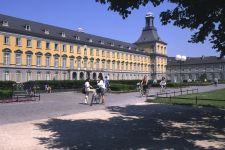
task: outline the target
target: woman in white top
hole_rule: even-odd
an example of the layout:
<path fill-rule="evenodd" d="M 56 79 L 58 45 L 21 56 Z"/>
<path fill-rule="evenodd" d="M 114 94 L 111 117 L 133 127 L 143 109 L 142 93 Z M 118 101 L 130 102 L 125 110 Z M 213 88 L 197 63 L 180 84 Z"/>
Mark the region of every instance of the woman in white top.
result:
<path fill-rule="evenodd" d="M 101 98 L 102 100 L 102 104 L 104 104 L 105 100 L 104 96 L 105 92 L 105 84 L 102 76 L 97 77 L 99 78 L 99 80 L 97 84 L 100 89 Z"/>
<path fill-rule="evenodd" d="M 92 87 L 89 82 L 90 82 L 90 81 L 89 77 L 87 80 L 86 78 L 85 85 L 85 102 L 83 103 L 87 104 L 88 102 L 89 93 L 92 92 L 96 91 L 93 89 L 91 89 Z"/>

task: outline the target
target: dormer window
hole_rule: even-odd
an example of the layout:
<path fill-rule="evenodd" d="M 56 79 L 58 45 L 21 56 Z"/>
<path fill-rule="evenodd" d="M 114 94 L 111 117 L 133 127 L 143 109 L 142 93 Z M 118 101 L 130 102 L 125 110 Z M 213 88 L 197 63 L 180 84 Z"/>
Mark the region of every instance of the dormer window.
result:
<path fill-rule="evenodd" d="M 77 40 L 80 40 L 80 37 L 79 36 L 75 36 L 76 41 Z"/>
<path fill-rule="evenodd" d="M 2 26 L 6 26 L 7 28 L 8 24 L 8 21 L 4 20 L 3 22 L 2 20 Z"/>
<path fill-rule="evenodd" d="M 26 25 L 25 28 L 25 30 L 30 31 L 31 30 L 31 26 L 30 25 Z"/>
<path fill-rule="evenodd" d="M 45 28 L 44 33 L 48 35 L 50 33 L 48 29 L 46 29 Z"/>
<path fill-rule="evenodd" d="M 90 38 L 87 40 L 92 43 L 94 41 Z"/>
<path fill-rule="evenodd" d="M 63 32 L 62 31 L 61 35 L 64 39 L 66 36 L 67 35 Z"/>
<path fill-rule="evenodd" d="M 104 43 L 101 39 L 100 42 L 99 40 L 100 44 L 104 44 Z"/>

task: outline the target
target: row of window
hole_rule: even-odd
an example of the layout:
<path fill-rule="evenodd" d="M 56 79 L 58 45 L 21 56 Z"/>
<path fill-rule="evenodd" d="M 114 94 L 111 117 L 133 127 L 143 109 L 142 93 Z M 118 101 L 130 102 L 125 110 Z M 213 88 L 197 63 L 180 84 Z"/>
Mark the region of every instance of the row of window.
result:
<path fill-rule="evenodd" d="M 75 60 L 74 58 L 69 58 L 70 62 L 70 68 L 73 69 L 74 69 L 74 64 L 77 63 L 77 68 L 81 68 L 83 63 L 83 68 L 88 68 L 88 63 L 90 64 L 90 68 L 93 69 L 94 69 L 94 64 L 96 64 L 95 67 L 98 71 L 98 69 L 106 69 L 110 70 L 110 65 L 112 65 L 112 70 L 115 70 L 116 63 L 117 65 L 117 70 L 119 70 L 121 64 L 121 69 L 124 70 L 132 70 L 132 66 L 134 67 L 134 71 L 136 71 L 138 68 L 140 72 L 141 71 L 147 71 L 147 65 L 139 64 L 122 63 L 118 62 L 111 62 L 113 63 L 106 61 L 102 61 L 101 64 L 102 67 L 100 68 L 100 62 L 98 61 L 94 62 L 93 60 L 88 61 L 87 59 L 82 60 L 79 58 Z M 5 52 L 3 56 L 3 64 L 6 65 L 10 65 L 10 53 Z M 22 63 L 22 54 L 20 53 L 16 53 L 15 64 L 15 65 L 20 66 Z M 39 55 L 36 55 L 36 66 L 39 67 L 43 67 L 42 60 L 43 56 Z M 26 66 L 31 67 L 32 65 L 32 56 L 31 54 L 27 54 L 26 57 Z M 56 56 L 54 56 L 54 68 L 59 68 L 60 66 L 60 58 Z M 51 57 L 49 56 L 45 56 L 45 67 L 51 67 Z M 67 68 L 67 57 L 62 57 L 62 68 Z M 127 67 L 130 66 L 130 68 Z"/>
<path fill-rule="evenodd" d="M 22 82 L 22 73 L 19 71 L 18 70 L 15 74 L 15 81 L 18 82 Z M 11 80 L 10 73 L 9 71 L 5 71 L 3 74 L 3 80 L 7 81 Z M 32 72 L 26 72 L 26 81 L 35 80 L 32 77 Z M 36 75 L 35 81 L 36 80 L 42 80 L 43 78 L 42 79 L 42 74 L 41 72 L 37 72 Z M 45 75 L 45 80 L 51 80 L 51 76 L 50 72 L 47 72 Z M 62 79 L 65 80 L 69 79 L 67 78 L 68 76 L 65 71 L 62 75 Z M 53 79 L 58 80 L 59 78 L 59 73 L 57 72 L 55 72 Z"/>
<path fill-rule="evenodd" d="M 7 81 L 12 80 L 13 80 L 17 82 L 21 82 L 33 80 L 67 80 L 69 79 L 69 75 L 65 72 L 62 72 L 62 74 L 56 71 L 57 72 L 52 72 L 52 73 L 48 71 L 44 72 L 39 71 L 35 72 L 28 71 L 24 74 L 23 75 L 20 71 L 16 71 L 16 72 L 17 73 L 13 74 L 9 71 L 4 71 L 3 76 L 3 80 Z M 112 74 L 111 78 L 109 79 L 118 79 L 116 80 L 123 79 L 138 79 L 143 78 L 144 75 L 136 74 L 121 74 L 121 76 L 118 74 Z M 75 73 L 75 77 L 73 74 L 73 79 L 78 79 L 78 75 L 79 77 L 79 79 L 84 79 L 84 73 L 82 72 L 80 72 L 80 74 Z M 93 73 L 92 75 L 93 79 L 96 79 L 96 73 Z"/>
<path fill-rule="evenodd" d="M 117 59 L 127 59 L 131 60 L 133 55 L 133 59 L 136 60 L 136 56 L 139 61 L 141 60 L 146 61 L 150 61 L 150 58 L 146 57 L 148 56 L 143 56 L 139 55 L 139 56 L 126 53 L 111 51 L 106 51 L 102 50 L 101 52 L 101 56 L 104 57 L 106 57 L 104 56 L 110 57 L 110 53 L 112 53 L 112 57 L 115 58 L 117 57 Z M 10 45 L 10 37 L 7 35 L 5 35 L 4 38 L 4 44 L 6 45 Z M 16 46 L 22 46 L 22 41 L 21 37 L 16 37 Z M 32 40 L 30 39 L 26 39 L 26 47 L 28 48 L 32 48 Z M 42 47 L 42 42 L 41 40 L 37 40 L 36 43 L 36 47 L 37 49 L 41 49 Z M 50 45 L 50 41 L 46 41 L 45 43 L 45 47 L 48 51 L 49 50 L 51 49 Z M 55 42 L 57 43 L 53 43 L 54 45 L 54 50 L 57 51 L 61 48 L 58 47 L 60 47 L 59 43 Z M 67 44 L 62 44 L 62 52 L 67 52 Z M 70 53 L 74 53 L 74 47 L 73 45 L 69 45 L 69 51 Z M 83 55 L 86 56 L 88 55 L 88 50 L 89 49 L 85 48 L 83 50 Z M 77 46 L 77 54 L 81 54 L 81 46 Z M 90 48 L 90 55 L 93 56 L 94 56 L 94 48 Z M 96 56 L 100 56 L 100 50 L 98 49 L 96 49 Z"/>
<path fill-rule="evenodd" d="M 162 54 L 166 54 L 166 47 L 164 46 L 157 45 L 157 52 Z"/>

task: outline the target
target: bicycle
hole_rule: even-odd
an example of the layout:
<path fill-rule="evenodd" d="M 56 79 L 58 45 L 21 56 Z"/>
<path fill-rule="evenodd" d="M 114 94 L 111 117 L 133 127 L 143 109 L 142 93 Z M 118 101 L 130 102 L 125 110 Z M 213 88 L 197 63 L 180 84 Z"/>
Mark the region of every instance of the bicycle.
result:
<path fill-rule="evenodd" d="M 143 86 L 140 86 L 139 92 L 140 92 L 141 97 L 145 95 L 146 97 L 149 93 L 149 87 L 147 86 L 144 90 Z"/>
<path fill-rule="evenodd" d="M 101 91 L 100 93 L 99 89 L 96 89 L 92 96 L 91 103 L 90 101 L 90 106 L 92 106 L 92 104 L 100 104 L 101 98 Z"/>

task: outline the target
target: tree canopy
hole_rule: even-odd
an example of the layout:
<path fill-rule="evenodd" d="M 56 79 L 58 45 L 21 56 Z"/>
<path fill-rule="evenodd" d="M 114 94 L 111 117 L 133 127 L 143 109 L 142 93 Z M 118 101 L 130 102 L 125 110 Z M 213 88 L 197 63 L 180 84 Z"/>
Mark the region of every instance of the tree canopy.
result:
<path fill-rule="evenodd" d="M 189 41 L 193 43 L 197 43 L 201 42 L 202 43 L 208 38 L 213 45 L 213 49 L 220 53 L 220 57 L 225 56 L 225 0 L 95 0 L 102 4 L 109 4 L 108 10 L 111 10 L 120 14 L 124 19 L 128 17 L 129 14 L 131 14 L 132 10 L 137 9 L 141 6 L 145 6 L 150 3 L 155 7 L 159 6 L 161 4 L 166 1 L 169 3 L 175 4 L 175 8 L 171 9 L 167 9 L 167 10 L 160 13 L 160 18 L 163 25 L 165 25 L 169 23 L 173 23 L 173 25 L 182 28 L 187 28 L 195 32 L 194 33 Z"/>

